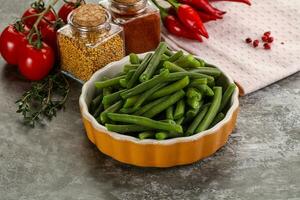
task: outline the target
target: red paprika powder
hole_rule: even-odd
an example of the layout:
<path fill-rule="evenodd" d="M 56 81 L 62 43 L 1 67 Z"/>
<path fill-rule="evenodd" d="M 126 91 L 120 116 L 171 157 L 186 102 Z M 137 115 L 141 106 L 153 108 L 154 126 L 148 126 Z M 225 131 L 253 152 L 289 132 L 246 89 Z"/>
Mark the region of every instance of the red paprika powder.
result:
<path fill-rule="evenodd" d="M 109 0 L 108 6 L 111 12 L 114 23 L 120 25 L 124 28 L 125 38 L 126 53 L 141 53 L 153 50 L 157 47 L 160 41 L 161 37 L 160 32 L 161 32 L 160 25 L 160 16 L 159 11 L 146 0 Z"/>

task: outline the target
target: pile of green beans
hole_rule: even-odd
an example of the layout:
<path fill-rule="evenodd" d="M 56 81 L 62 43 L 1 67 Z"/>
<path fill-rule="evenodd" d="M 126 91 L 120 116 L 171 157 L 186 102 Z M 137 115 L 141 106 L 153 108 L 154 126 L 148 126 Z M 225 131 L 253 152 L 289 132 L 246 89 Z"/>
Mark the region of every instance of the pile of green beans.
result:
<path fill-rule="evenodd" d="M 94 97 L 90 103 L 89 111 L 101 125 L 105 125 L 108 130 L 122 134 L 133 136 L 142 139 L 152 139 L 163 140 L 171 138 L 189 136 L 206 130 L 214 126 L 224 119 L 229 108 L 231 97 L 235 89 L 236 85 L 232 84 L 226 87 L 219 84 L 218 78 L 223 74 L 219 69 L 189 54 L 187 55 L 180 51 L 174 53 L 168 49 L 166 43 L 162 42 L 158 47 L 154 53 L 149 53 L 142 59 L 137 55 L 132 52 L 129 56 L 129 62 L 124 65 L 123 71 L 114 77 L 105 77 L 101 80 L 95 82 L 96 91 Z"/>

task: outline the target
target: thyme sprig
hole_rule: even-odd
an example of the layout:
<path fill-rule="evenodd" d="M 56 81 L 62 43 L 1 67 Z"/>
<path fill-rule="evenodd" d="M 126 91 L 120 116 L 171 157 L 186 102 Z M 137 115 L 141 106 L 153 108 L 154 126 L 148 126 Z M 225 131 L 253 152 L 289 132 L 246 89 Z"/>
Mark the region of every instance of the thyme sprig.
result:
<path fill-rule="evenodd" d="M 70 89 L 68 81 L 65 76 L 60 72 L 58 73 L 49 75 L 48 77 L 38 82 L 34 83 L 28 91 L 24 93 L 20 99 L 16 101 L 18 108 L 17 113 L 21 113 L 24 118 L 24 123 L 33 127 L 34 127 L 36 123 L 40 123 L 44 118 L 51 119 L 56 116 L 57 111 L 63 109 L 69 94 Z"/>

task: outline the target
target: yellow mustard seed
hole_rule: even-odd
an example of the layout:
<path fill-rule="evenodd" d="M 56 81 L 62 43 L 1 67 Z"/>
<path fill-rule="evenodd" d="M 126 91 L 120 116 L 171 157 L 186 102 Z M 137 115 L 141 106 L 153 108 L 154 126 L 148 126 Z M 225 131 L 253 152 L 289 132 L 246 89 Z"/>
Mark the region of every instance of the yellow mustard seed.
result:
<path fill-rule="evenodd" d="M 58 31 L 58 43 L 60 55 L 61 69 L 67 72 L 76 78 L 86 82 L 91 77 L 94 72 L 110 63 L 111 62 L 119 60 L 125 56 L 125 46 L 123 32 L 122 28 L 109 22 L 109 16 L 106 16 L 107 21 L 102 21 L 100 26 L 85 27 L 79 26 L 72 21 L 74 13 L 76 14 L 76 10 L 70 17 L 69 24 L 59 30 Z M 86 17 L 92 17 L 89 15 L 83 15 L 87 13 L 88 10 L 83 10 L 82 19 L 87 20 Z M 90 9 L 94 8 L 90 5 Z M 106 11 L 106 15 L 110 14 Z M 99 14 L 99 20 L 101 17 Z"/>

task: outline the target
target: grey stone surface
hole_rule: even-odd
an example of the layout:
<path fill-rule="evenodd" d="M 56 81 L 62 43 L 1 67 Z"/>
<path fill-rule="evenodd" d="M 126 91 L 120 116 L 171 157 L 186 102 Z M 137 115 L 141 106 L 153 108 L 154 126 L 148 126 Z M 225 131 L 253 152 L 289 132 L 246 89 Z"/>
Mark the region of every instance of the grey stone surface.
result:
<path fill-rule="evenodd" d="M 211 157 L 191 165 L 166 169 L 140 168 L 122 164 L 102 154 L 88 141 L 79 114 L 78 101 L 81 85 L 71 80 L 72 92 L 65 112 L 60 112 L 52 122 L 47 122 L 44 127 L 28 128 L 22 125 L 20 116 L 15 113 L 16 108 L 14 101 L 29 87 L 28 83 L 21 80 L 13 67 L 6 65 L 1 57 L 0 65 L 0 200 L 79 200 L 114 199 L 136 200 L 145 199 L 267 199 L 300 199 L 300 73 L 294 75 L 270 86 L 240 99 L 241 109 L 236 128 L 226 145 Z M 7 0 L 0 0 L 0 13 L 1 19 L 0 30 L 21 13 L 29 1 Z"/>

